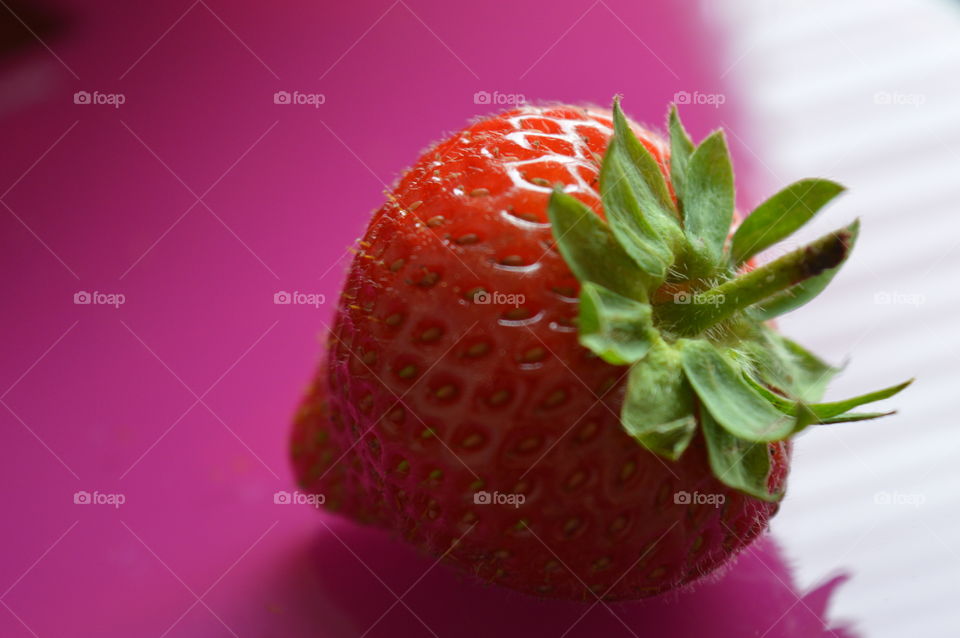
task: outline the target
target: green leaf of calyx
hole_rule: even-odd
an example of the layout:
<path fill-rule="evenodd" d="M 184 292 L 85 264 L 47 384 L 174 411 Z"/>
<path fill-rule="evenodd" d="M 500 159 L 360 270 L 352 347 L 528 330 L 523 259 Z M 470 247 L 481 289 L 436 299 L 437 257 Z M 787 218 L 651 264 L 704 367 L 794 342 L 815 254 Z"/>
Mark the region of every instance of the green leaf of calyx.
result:
<path fill-rule="evenodd" d="M 897 385 L 843 400 L 832 402 L 813 404 L 808 406 L 819 419 L 824 419 L 839 416 L 857 407 L 892 397 L 911 385 L 915 380 L 911 379 Z"/>
<path fill-rule="evenodd" d="M 760 305 L 786 291 L 794 290 L 804 282 L 813 280 L 842 264 L 849 253 L 856 229 L 849 227 L 832 232 L 799 249 L 793 251 L 771 262 L 739 275 L 707 290 L 697 293 L 698 303 L 687 305 L 676 303 L 662 303 L 655 309 L 659 318 L 670 324 L 675 331 L 681 334 L 692 336 L 698 335 L 744 311 L 752 316 Z"/>
<path fill-rule="evenodd" d="M 691 262 L 691 269 L 694 275 L 707 276 L 713 273 L 722 262 L 724 246 L 733 219 L 734 209 L 734 192 L 733 171 L 727 146 L 722 130 L 707 137 L 690 157 L 684 177 L 683 198 L 684 229 L 687 239 Z"/>
<path fill-rule="evenodd" d="M 835 266 L 825 270 L 821 273 L 769 298 L 751 311 L 754 317 L 762 321 L 770 320 L 803 306 L 821 293 L 833 279 L 845 263 L 856 242 L 859 230 L 859 220 L 855 222 L 846 228 L 849 235 L 847 242 L 848 248 L 842 260 Z"/>
<path fill-rule="evenodd" d="M 862 413 L 847 413 L 834 417 L 827 418 L 817 422 L 824 425 L 853 422 L 876 419 L 896 414 L 896 411 L 890 411 L 886 412 Z"/>
<path fill-rule="evenodd" d="M 760 499 L 772 502 L 777 501 L 782 497 L 782 493 L 771 493 L 768 487 L 768 483 L 771 467 L 770 454 L 767 444 L 740 439 L 719 425 L 706 409 L 701 409 L 700 420 L 706 443 L 709 462 L 714 475 L 724 484 Z"/>
<path fill-rule="evenodd" d="M 733 236 L 731 251 L 732 260 L 735 265 L 740 265 L 756 254 L 791 235 L 808 221 L 825 205 L 846 189 L 841 185 L 826 179 L 804 179 L 789 185 L 758 206 L 743 222 Z"/>
<path fill-rule="evenodd" d="M 645 447 L 656 454 L 672 460 L 679 458 L 691 441 L 696 429 L 696 419 L 693 413 L 693 393 L 684 376 L 678 353 L 657 336 L 645 358 L 634 364 L 629 373 L 626 394 L 621 411 L 621 422 L 626 431 Z"/>
<path fill-rule="evenodd" d="M 687 167 L 691 156 L 695 150 L 695 146 L 680 119 L 676 105 L 672 104 L 670 110 L 668 124 L 671 148 L 670 172 L 672 184 L 682 210 L 685 188 Z"/>
<path fill-rule="evenodd" d="M 740 347 L 753 363 L 753 367 L 760 379 L 771 386 L 781 388 L 791 396 L 808 403 L 814 403 L 820 401 L 830 381 L 839 373 L 840 369 L 830 365 L 797 343 L 781 335 L 765 325 L 760 325 L 755 336 L 751 339 L 743 342 Z"/>
<path fill-rule="evenodd" d="M 592 281 L 608 289 L 630 298 L 642 301 L 646 300 L 646 277 L 621 247 L 607 225 L 596 213 L 580 201 L 558 189 L 553 192 L 549 201 L 548 212 L 554 237 L 561 254 L 571 270 L 580 281 Z"/>
<path fill-rule="evenodd" d="M 897 394 L 910 385 L 914 381 L 912 379 L 900 384 L 840 401 L 821 403 L 806 403 L 788 398 L 772 392 L 747 374 L 747 379 L 759 393 L 765 397 L 772 405 L 785 414 L 796 416 L 802 410 L 807 410 L 810 424 L 819 424 L 844 422 L 846 417 L 857 417 L 852 420 L 863 420 L 871 415 L 864 414 L 856 415 L 848 411 L 860 406 L 889 398 Z M 871 413 L 875 419 L 882 415 L 881 413 Z M 840 421 L 835 419 L 845 419 Z"/>
<path fill-rule="evenodd" d="M 744 371 L 736 360 L 719 347 L 705 340 L 680 340 L 679 345 L 681 362 L 686 376 L 703 405 L 723 428 L 738 438 L 751 441 L 766 442 L 781 440 L 788 437 L 796 428 L 796 418 L 779 411 L 744 378 Z"/>
<path fill-rule="evenodd" d="M 643 358 L 651 347 L 651 334 L 653 330 L 652 311 L 650 305 L 623 296 L 591 282 L 585 282 L 581 288 L 579 310 L 579 342 L 609 363 L 616 365 L 631 364 Z"/>
<path fill-rule="evenodd" d="M 614 134 L 609 143 L 600 172 L 600 189 L 605 213 L 612 231 L 626 253 L 630 255 L 640 268 L 660 283 L 666 278 L 667 271 L 674 261 L 674 246 L 681 234 L 678 218 L 659 164 L 633 133 L 616 100 L 614 106 Z"/>

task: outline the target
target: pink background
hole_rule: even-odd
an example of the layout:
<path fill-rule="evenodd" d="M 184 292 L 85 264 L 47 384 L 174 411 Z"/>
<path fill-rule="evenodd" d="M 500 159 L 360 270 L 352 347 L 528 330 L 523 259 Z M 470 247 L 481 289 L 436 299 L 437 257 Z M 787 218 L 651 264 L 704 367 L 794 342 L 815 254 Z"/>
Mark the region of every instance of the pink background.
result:
<path fill-rule="evenodd" d="M 0 483 L 3 493 L 0 636 L 329 636 L 368 635 L 561 634 L 585 614 L 568 635 L 713 635 L 820 636 L 828 588 L 801 602 L 775 545 L 760 542 L 725 577 L 668 600 L 612 607 L 542 602 L 468 583 L 380 533 L 300 507 L 272 503 L 275 491 L 293 489 L 286 444 L 289 419 L 322 349 L 319 341 L 348 261 L 345 249 L 361 233 L 382 192 L 428 143 L 494 107 L 474 104 L 475 91 L 521 93 L 529 99 L 605 103 L 620 92 L 632 116 L 658 126 L 676 91 L 724 92 L 715 36 L 705 31 L 693 2 L 452 3 L 429 0 L 329 3 L 200 2 L 51 2 L 65 18 L 64 27 L 3 64 L 0 242 L 4 351 L 0 382 Z M 690 106 L 683 113 L 697 137 L 718 124 L 738 127 L 735 93 L 722 108 Z M 320 307 L 273 305 L 279 290 L 323 293 L 330 303 Z M 278 90 L 324 94 L 322 107 L 273 104 Z M 124 94 L 122 107 L 73 103 L 79 90 Z M 77 291 L 123 294 L 122 307 L 73 304 Z M 123 506 L 73 504 L 79 490 L 124 495 Z M 740 172 L 749 178 L 750 165 L 734 140 Z"/>

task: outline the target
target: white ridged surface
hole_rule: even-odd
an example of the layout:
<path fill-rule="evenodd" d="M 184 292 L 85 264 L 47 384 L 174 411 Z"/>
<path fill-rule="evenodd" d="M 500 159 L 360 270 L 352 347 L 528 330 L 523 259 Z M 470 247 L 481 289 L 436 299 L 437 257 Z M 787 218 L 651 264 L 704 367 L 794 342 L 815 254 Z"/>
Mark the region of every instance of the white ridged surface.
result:
<path fill-rule="evenodd" d="M 772 529 L 796 563 L 800 582 L 809 585 L 841 570 L 854 577 L 838 593 L 830 616 L 851 619 L 865 638 L 960 636 L 957 576 L 960 572 L 960 429 L 953 402 L 957 394 L 960 333 L 956 321 L 960 307 L 960 3 L 932 0 L 808 0 L 802 1 L 734 0 L 707 7 L 728 36 L 729 79 L 736 87 L 753 128 L 735 133 L 766 166 L 769 191 L 807 175 L 831 176 L 852 190 L 800 234 L 807 240 L 860 216 L 865 226 L 853 258 L 822 299 L 780 322 L 785 332 L 836 363 L 851 358 L 851 364 L 830 390 L 835 398 L 917 377 L 919 382 L 889 403 L 901 413 L 886 420 L 822 428 L 798 440 L 790 492 Z M 880 91 L 922 95 L 920 106 L 876 104 L 873 97 Z M 920 506 L 877 504 L 875 495 L 894 492 L 923 498 Z M 918 296 L 918 305 L 874 303 L 876 293 Z"/>

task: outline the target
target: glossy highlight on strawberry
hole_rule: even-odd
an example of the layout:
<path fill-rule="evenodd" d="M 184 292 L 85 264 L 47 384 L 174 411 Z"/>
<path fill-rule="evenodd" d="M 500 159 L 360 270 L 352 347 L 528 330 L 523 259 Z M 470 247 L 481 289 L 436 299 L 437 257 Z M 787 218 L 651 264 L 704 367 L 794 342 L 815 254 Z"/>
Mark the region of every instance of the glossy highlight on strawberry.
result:
<path fill-rule="evenodd" d="M 750 280 L 744 265 L 760 243 L 749 221 L 763 222 L 777 241 L 785 223 L 799 226 L 794 200 L 820 208 L 834 189 L 824 181 L 799 194 L 774 196 L 728 241 L 733 214 L 732 180 L 726 194 L 723 138 L 712 136 L 695 148 L 673 113 L 670 145 L 651 131 L 627 122 L 616 103 L 614 112 L 563 105 L 524 106 L 477 122 L 430 149 L 408 170 L 368 225 L 348 274 L 324 359 L 296 418 L 291 451 L 301 487 L 325 495 L 327 507 L 362 522 L 383 527 L 482 580 L 543 597 L 625 600 L 655 595 L 695 580 L 721 566 L 764 530 L 785 489 L 791 435 L 810 425 L 879 415 L 849 415 L 849 408 L 894 394 L 894 389 L 836 404 L 818 404 L 823 384 L 835 371 L 765 326 L 763 312 L 797 303 L 812 281 L 828 279 L 850 251 L 855 233 L 828 237 L 816 258 L 797 256 Z M 685 294 L 711 300 L 706 309 L 683 301 Z"/>

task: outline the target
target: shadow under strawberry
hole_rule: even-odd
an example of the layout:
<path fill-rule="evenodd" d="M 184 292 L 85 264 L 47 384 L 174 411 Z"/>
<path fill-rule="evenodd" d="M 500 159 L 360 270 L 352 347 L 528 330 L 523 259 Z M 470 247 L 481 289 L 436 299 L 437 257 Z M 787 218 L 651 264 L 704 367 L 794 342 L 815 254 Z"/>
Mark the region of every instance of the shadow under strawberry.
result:
<path fill-rule="evenodd" d="M 828 619 L 828 605 L 837 587 L 849 577 L 845 574 L 836 575 L 810 591 L 801 593 L 777 543 L 769 536 L 763 536 L 738 556 L 732 565 L 686 589 L 642 601 L 604 605 L 532 598 L 503 588 L 479 584 L 421 554 L 382 530 L 357 525 L 338 517 L 325 517 L 326 527 L 310 551 L 323 599 L 335 606 L 341 617 L 317 619 L 326 628 L 352 626 L 356 635 L 375 636 L 510 636 L 514 635 L 615 636 L 709 636 L 713 638 L 739 638 L 762 635 L 766 638 L 856 638 L 851 628 Z"/>

